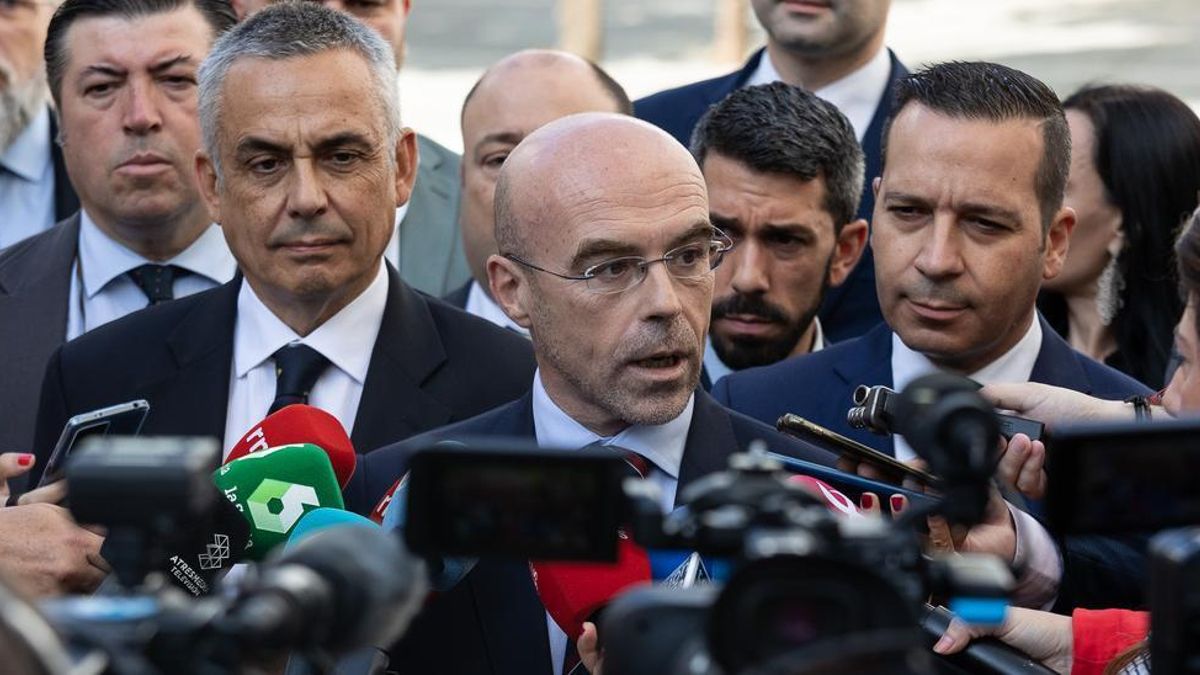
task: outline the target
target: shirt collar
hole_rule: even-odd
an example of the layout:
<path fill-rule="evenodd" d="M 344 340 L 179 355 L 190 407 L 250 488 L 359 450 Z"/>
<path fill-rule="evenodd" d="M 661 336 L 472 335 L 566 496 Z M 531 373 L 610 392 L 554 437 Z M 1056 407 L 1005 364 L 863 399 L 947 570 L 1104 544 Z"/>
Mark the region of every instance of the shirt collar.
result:
<path fill-rule="evenodd" d="M 710 382 L 714 383 L 735 371 L 722 361 L 713 346 L 710 334 L 706 339 L 704 362 Z M 819 317 L 814 317 L 813 321 L 814 329 L 813 344 L 808 354 L 819 351 L 827 347 Z"/>
<path fill-rule="evenodd" d="M 472 280 L 470 284 L 465 311 L 474 315 L 485 319 L 497 325 L 517 332 L 528 337 L 530 331 L 515 323 L 503 310 L 483 289 L 476 281 Z"/>
<path fill-rule="evenodd" d="M 613 445 L 636 452 L 649 460 L 658 468 L 673 478 L 678 477 L 694 410 L 695 395 L 691 395 L 683 412 L 672 420 L 660 425 L 633 425 L 610 437 L 601 437 L 573 419 L 554 402 L 544 388 L 539 370 L 535 375 L 532 391 L 532 405 L 536 438 L 539 446 L 571 449 L 580 448 L 597 442 L 607 445 Z"/>
<path fill-rule="evenodd" d="M 84 209 L 80 214 L 79 255 L 81 259 L 82 276 L 85 295 L 90 299 L 116 278 L 137 267 L 151 262 L 105 234 L 95 223 Z M 214 224 L 209 226 L 186 250 L 161 264 L 176 265 L 220 284 L 225 283 L 233 277 L 236 270 L 236 262 L 229 251 L 220 227 Z"/>
<path fill-rule="evenodd" d="M 850 120 L 860 143 L 888 87 L 891 73 L 891 57 L 887 49 L 881 47 L 867 63 L 842 78 L 814 91 L 815 95 L 835 105 Z M 758 65 L 746 82 L 746 86 L 768 84 L 781 79 L 768 51 L 764 49 Z"/>
<path fill-rule="evenodd" d="M 0 155 L 0 166 L 27 181 L 38 181 L 44 176 L 52 160 L 52 140 L 50 136 L 50 110 L 43 107 L 26 127 Z"/>
<path fill-rule="evenodd" d="M 301 343 L 313 348 L 360 385 L 364 383 L 387 303 L 389 282 L 385 266 L 381 263 L 375 278 L 361 294 L 324 323 L 306 336 L 301 337 L 279 319 L 259 298 L 248 283 L 243 281 L 239 290 L 235 331 L 234 369 L 236 377 L 241 378 L 268 359 L 280 348 L 291 343 Z"/>
<path fill-rule="evenodd" d="M 1043 336 L 1040 318 L 1036 313 L 1027 332 L 1009 351 L 984 367 L 966 376 L 980 384 L 1028 382 L 1040 351 Z M 892 368 L 894 389 L 899 392 L 918 377 L 938 370 L 937 366 L 924 355 L 907 347 L 894 331 L 892 337 Z"/>

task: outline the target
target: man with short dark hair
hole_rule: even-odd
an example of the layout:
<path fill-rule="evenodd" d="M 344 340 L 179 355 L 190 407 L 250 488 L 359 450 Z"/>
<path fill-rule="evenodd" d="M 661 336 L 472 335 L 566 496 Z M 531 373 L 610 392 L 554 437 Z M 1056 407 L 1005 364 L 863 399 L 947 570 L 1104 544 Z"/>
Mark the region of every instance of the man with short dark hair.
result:
<path fill-rule="evenodd" d="M 196 109 L 196 74 L 213 41 L 236 21 L 226 0 L 67 0 L 49 25 L 45 48 L 47 78 L 60 120 L 60 136 L 67 169 L 83 207 L 56 227 L 0 252 L 0 349 L 7 357 L 0 360 L 0 412 L 0 450 L 31 452 L 38 398 L 47 362 L 58 345 L 144 307 L 216 287 L 234 277 L 235 263 L 202 201 L 191 164 L 201 144 Z"/>
<path fill-rule="evenodd" d="M 869 182 L 879 174 L 882 128 L 891 111 L 893 87 L 908 71 L 885 46 L 884 37 L 891 0 L 831 0 L 824 2 L 798 3 L 787 0 L 752 0 L 753 11 L 766 34 L 766 46 L 754 54 L 741 70 L 728 75 L 661 92 L 635 102 L 635 115 L 661 127 L 687 145 L 696 124 L 708 108 L 736 89 L 779 81 L 803 88 L 834 104 L 849 120 L 865 153 L 865 189 L 856 217 L 869 220 L 874 207 Z M 841 286 L 830 289 L 819 313 L 825 335 L 833 343 L 863 334 L 882 320 L 875 292 L 871 247 L 867 247 L 860 262 Z"/>
<path fill-rule="evenodd" d="M 598 443 L 637 453 L 647 464 L 646 478 L 660 487 L 664 509 L 678 505 L 685 488 L 707 474 L 726 469 L 729 456 L 761 438 L 771 450 L 827 465 L 832 456 L 719 406 L 698 386 L 713 290 L 713 271 L 730 242 L 711 226 L 703 176 L 689 152 L 659 129 L 630 117 L 608 113 L 585 113 L 554 120 L 529 134 L 502 166 L 495 196 L 497 254 L 487 259 L 491 291 L 510 319 L 529 330 L 538 365 L 531 392 L 521 399 L 465 421 L 380 450 L 367 457 L 347 494 L 347 506 L 367 511 L 404 471 L 411 453 L 442 439 L 464 440 L 481 436 L 527 438 L 544 447 L 572 449 Z M 563 675 L 570 653 L 566 635 L 544 610 L 525 562 L 482 559 L 464 581 L 432 602 L 393 651 L 395 665 L 403 671 L 534 675 Z"/>
<path fill-rule="evenodd" d="M 355 20 L 314 3 L 280 3 L 255 14 L 220 38 L 200 69 L 198 104 L 204 146 L 193 162 L 205 203 L 219 223 L 243 275 L 219 288 L 144 311 L 65 344 L 50 360 L 39 413 L 35 450 L 43 458 L 65 420 L 72 414 L 135 398 L 151 403 L 143 434 L 218 436 L 228 452 L 248 429 L 281 404 L 305 402 L 330 412 L 344 425 L 359 453 L 486 410 L 526 392 L 533 365 L 526 340 L 412 290 L 382 257 L 393 230 L 395 208 L 409 199 L 415 168 L 415 137 L 401 125 L 393 53 L 378 35 Z"/>
<path fill-rule="evenodd" d="M 461 120 L 464 150 L 459 218 L 464 250 L 474 278 L 445 298 L 471 313 L 520 332 L 525 330 L 512 322 L 492 298 L 487 279 L 486 260 L 497 251 L 494 235 L 495 218 L 493 200 L 497 178 L 507 156 L 528 134 L 548 122 L 574 113 L 594 111 L 631 114 L 632 106 L 623 89 L 599 67 L 578 56 L 564 52 L 545 50 L 525 50 L 504 58 L 491 66 L 469 92 L 463 104 Z"/>
<path fill-rule="evenodd" d="M 1143 385 L 1072 350 L 1037 314 L 1035 302 L 1040 283 L 1060 273 L 1076 215 L 1062 204 L 1070 155 L 1066 118 L 1056 96 L 1046 85 L 1024 73 L 992 63 L 955 63 L 938 64 L 906 78 L 898 87 L 896 113 L 888 127 L 883 175 L 875 181 L 876 209 L 872 231 L 878 291 L 886 322 L 862 337 L 807 357 L 730 375 L 714 385 L 714 396 L 734 409 L 768 422 L 790 411 L 905 461 L 915 456 L 903 438 L 878 436 L 849 426 L 846 416 L 855 386 L 884 385 L 900 390 L 923 374 L 939 370 L 965 375 L 982 384 L 1031 381 L 1053 384 L 1111 400 L 1148 392 Z M 1033 568 L 1046 571 L 1045 584 L 1028 596 L 1045 601 L 1057 591 L 1057 558 L 1051 553 Z M 1141 573 L 1132 565 L 1105 590 L 1116 596 L 1136 596 Z M 1012 536 L 1004 546 L 1009 557 L 1016 555 Z M 1127 557 L 1112 556 L 1114 566 L 1128 562 Z M 1016 517 L 1018 529 L 1031 523 Z"/>
<path fill-rule="evenodd" d="M 824 348 L 825 341 L 817 314 L 828 288 L 841 286 L 855 266 L 867 240 L 867 221 L 854 218 L 862 192 L 863 156 L 849 121 L 835 106 L 797 87 L 779 82 L 736 90 L 706 113 L 693 132 L 692 151 L 706 176 L 712 222 L 736 243 L 717 272 L 706 362 L 706 374 L 714 381 L 736 370 L 764 365 Z"/>
<path fill-rule="evenodd" d="M 471 274 L 462 250 L 457 227 L 458 217 L 460 156 L 425 135 L 417 133 L 418 168 L 411 198 L 397 209 L 395 231 L 384 255 L 397 269 L 402 279 L 416 289 L 434 296 L 441 296 L 451 292 L 470 279 Z M 403 66 L 406 53 L 406 31 L 413 0 L 314 0 L 357 19 L 377 32 L 392 48 L 397 69 Z M 276 0 L 231 0 L 240 18 L 245 18 Z"/>
<path fill-rule="evenodd" d="M 42 54 L 47 28 L 57 1 L 10 0 L 0 4 L 0 250 L 45 230 L 78 210 L 78 201 L 65 170 L 61 151 L 55 141 L 57 125 L 47 101 L 45 73 L 42 67 Z"/>

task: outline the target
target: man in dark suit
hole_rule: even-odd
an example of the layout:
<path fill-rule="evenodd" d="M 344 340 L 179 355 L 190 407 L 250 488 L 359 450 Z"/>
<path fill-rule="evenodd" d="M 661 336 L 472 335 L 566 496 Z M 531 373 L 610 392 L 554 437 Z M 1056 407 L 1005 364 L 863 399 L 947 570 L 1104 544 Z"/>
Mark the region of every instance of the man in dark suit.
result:
<path fill-rule="evenodd" d="M 402 279 L 417 290 L 439 297 L 451 292 L 469 280 L 470 273 L 458 233 L 460 156 L 425 136 L 417 133 L 418 157 L 417 172 L 410 200 L 396 211 L 396 230 L 384 256 L 397 268 Z M 329 6 L 356 18 L 376 31 L 392 48 L 397 68 L 402 68 L 406 53 L 406 30 L 412 0 L 381 0 L 366 2 L 332 2 Z M 270 4 L 273 0 L 231 0 L 237 15 L 242 19 Z"/>
<path fill-rule="evenodd" d="M 136 3 L 96 5 L 85 0 L 68 1 L 67 10 L 50 24 L 47 41 L 51 54 L 58 54 L 47 67 L 53 95 L 58 103 L 66 168 L 78 188 L 83 207 L 51 229 L 24 240 L 0 252 L 0 349 L 7 357 L 0 360 L 0 418 L 0 451 L 31 451 L 40 388 L 49 357 L 59 345 L 105 323 L 152 304 L 217 287 L 234 277 L 235 263 L 201 199 L 192 164 L 201 141 L 194 86 L 177 83 L 191 80 L 213 41 L 236 21 L 228 6 L 213 2 L 201 8 L 188 0 L 164 4 L 156 11 L 134 9 Z M 108 78 L 96 83 L 108 97 L 102 107 L 76 83 L 86 74 L 103 72 Z M 162 53 L 169 51 L 187 56 L 167 65 L 172 78 L 162 77 Z M 121 32 L 103 40 L 94 38 L 109 29 Z"/>
<path fill-rule="evenodd" d="M 599 442 L 637 453 L 648 462 L 647 477 L 662 489 L 664 509 L 675 507 L 681 490 L 693 480 L 727 467 L 728 456 L 760 437 L 776 451 L 828 465 L 832 455 L 777 434 L 773 429 L 720 407 L 698 387 L 713 287 L 713 271 L 728 243 L 710 225 L 704 178 L 688 152 L 659 129 L 625 116 L 590 112 L 553 121 L 530 134 L 505 161 L 496 190 L 496 229 L 499 254 L 488 258 L 489 281 L 499 304 L 514 322 L 529 329 L 539 368 L 531 392 L 522 399 L 461 423 L 367 455 L 347 495 L 349 506 L 366 512 L 405 470 L 410 453 L 439 439 L 485 436 L 522 437 L 547 447 L 575 448 Z M 537 596 L 526 564 L 483 560 L 455 588 L 430 605 L 393 651 L 393 664 L 407 672 L 561 674 L 572 653 L 566 636 L 547 616 Z"/>
<path fill-rule="evenodd" d="M 50 359 L 39 413 L 35 449 L 42 458 L 68 415 L 137 397 L 151 403 L 143 433 L 217 436 L 228 450 L 253 423 L 280 406 L 303 401 L 331 412 L 349 431 L 358 450 L 365 453 L 388 442 L 482 412 L 525 393 L 533 366 L 527 341 L 410 289 L 383 260 L 396 206 L 408 200 L 415 170 L 415 137 L 399 124 L 394 60 L 385 42 L 355 20 L 313 3 L 272 5 L 231 30 L 213 49 L 200 72 L 199 107 L 205 144 L 195 166 L 205 201 L 222 228 L 243 275 L 219 289 L 153 308 L 106 326 L 64 346 Z"/>
<path fill-rule="evenodd" d="M 65 170 L 61 151 L 56 142 L 57 127 L 46 97 L 46 80 L 42 60 L 42 49 L 48 25 L 56 3 L 16 3 L 0 16 L 0 250 L 44 230 L 73 213 L 78 207 L 78 201 Z"/>
<path fill-rule="evenodd" d="M 993 64 L 951 62 L 914 74 L 899 84 L 896 115 L 890 123 L 883 175 L 874 183 L 877 201 L 872 235 L 880 301 L 887 322 L 862 337 L 812 355 L 730 375 L 714 385 L 714 396 L 727 405 L 766 422 L 790 411 L 908 461 L 915 455 L 903 438 L 881 438 L 850 428 L 845 418 L 854 386 L 882 384 L 901 389 L 921 375 L 939 369 L 966 375 L 981 383 L 1034 381 L 1077 389 L 1097 397 L 1118 398 L 1150 392 L 1131 378 L 1074 352 L 1035 312 L 1038 286 L 1061 271 L 1076 214 L 1062 205 L 1070 155 L 1067 125 L 1057 98 L 1047 86 L 1024 73 Z M 1136 595 L 1140 573 L 1130 574 L 1113 574 L 1111 606 Z M 1056 578 L 1038 598 L 1045 602 L 1057 586 Z M 1115 555 L 1113 567 L 1133 558 Z M 1048 567 L 1058 568 L 1053 554 Z"/>
<path fill-rule="evenodd" d="M 870 219 L 874 207 L 870 181 L 879 175 L 882 131 L 891 111 L 892 92 L 896 82 L 908 72 L 883 42 L 890 0 L 842 0 L 823 6 L 800 7 L 782 0 L 752 0 L 753 9 L 767 35 L 767 45 L 755 53 L 739 72 L 661 92 L 634 102 L 636 116 L 658 125 L 687 146 L 696 123 L 708 108 L 736 89 L 779 80 L 805 88 L 836 105 L 850 120 L 866 155 L 865 188 L 857 218 Z M 869 246 L 847 281 L 827 294 L 819 315 L 828 340 L 835 342 L 861 335 L 882 319 L 876 297 L 872 252 Z"/>
<path fill-rule="evenodd" d="M 448 302 L 500 325 L 521 331 L 494 301 L 487 285 L 486 261 L 496 250 L 493 199 L 497 177 L 506 157 L 532 131 L 550 121 L 579 112 L 614 112 L 632 114 L 632 105 L 622 87 L 598 66 L 574 54 L 547 50 L 526 50 L 506 57 L 489 67 L 467 96 L 463 104 L 461 122 L 464 150 L 459 218 L 463 245 L 472 276 L 468 282 L 445 297 Z"/>

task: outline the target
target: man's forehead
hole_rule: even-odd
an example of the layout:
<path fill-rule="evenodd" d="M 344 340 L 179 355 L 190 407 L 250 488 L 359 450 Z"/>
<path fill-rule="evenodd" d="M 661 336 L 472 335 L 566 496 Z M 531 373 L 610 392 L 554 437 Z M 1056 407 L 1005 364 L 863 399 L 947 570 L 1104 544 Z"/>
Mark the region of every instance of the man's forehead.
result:
<path fill-rule="evenodd" d="M 148 67 L 181 55 L 188 56 L 193 64 L 198 66 L 206 55 L 213 41 L 213 28 L 196 8 L 190 5 L 173 11 L 132 17 L 118 16 L 87 17 L 80 19 L 71 26 L 64 37 L 69 68 L 78 71 L 100 63 L 127 68 Z"/>

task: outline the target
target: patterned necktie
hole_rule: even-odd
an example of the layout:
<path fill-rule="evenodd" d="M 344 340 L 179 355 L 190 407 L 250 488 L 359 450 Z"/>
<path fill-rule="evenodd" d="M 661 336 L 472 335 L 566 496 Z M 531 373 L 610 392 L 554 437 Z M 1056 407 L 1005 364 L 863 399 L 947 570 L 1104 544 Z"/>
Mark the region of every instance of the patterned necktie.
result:
<path fill-rule="evenodd" d="M 297 404 L 307 404 L 309 395 L 318 378 L 330 364 L 329 360 L 311 347 L 301 344 L 289 344 L 276 351 L 273 356 L 276 366 L 276 395 L 269 412 L 272 413 L 288 405 Z"/>
<path fill-rule="evenodd" d="M 174 299 L 173 283 L 176 279 L 192 274 L 189 271 L 174 265 L 163 265 L 147 263 L 130 270 L 126 274 L 133 280 L 146 296 L 151 306 Z"/>

